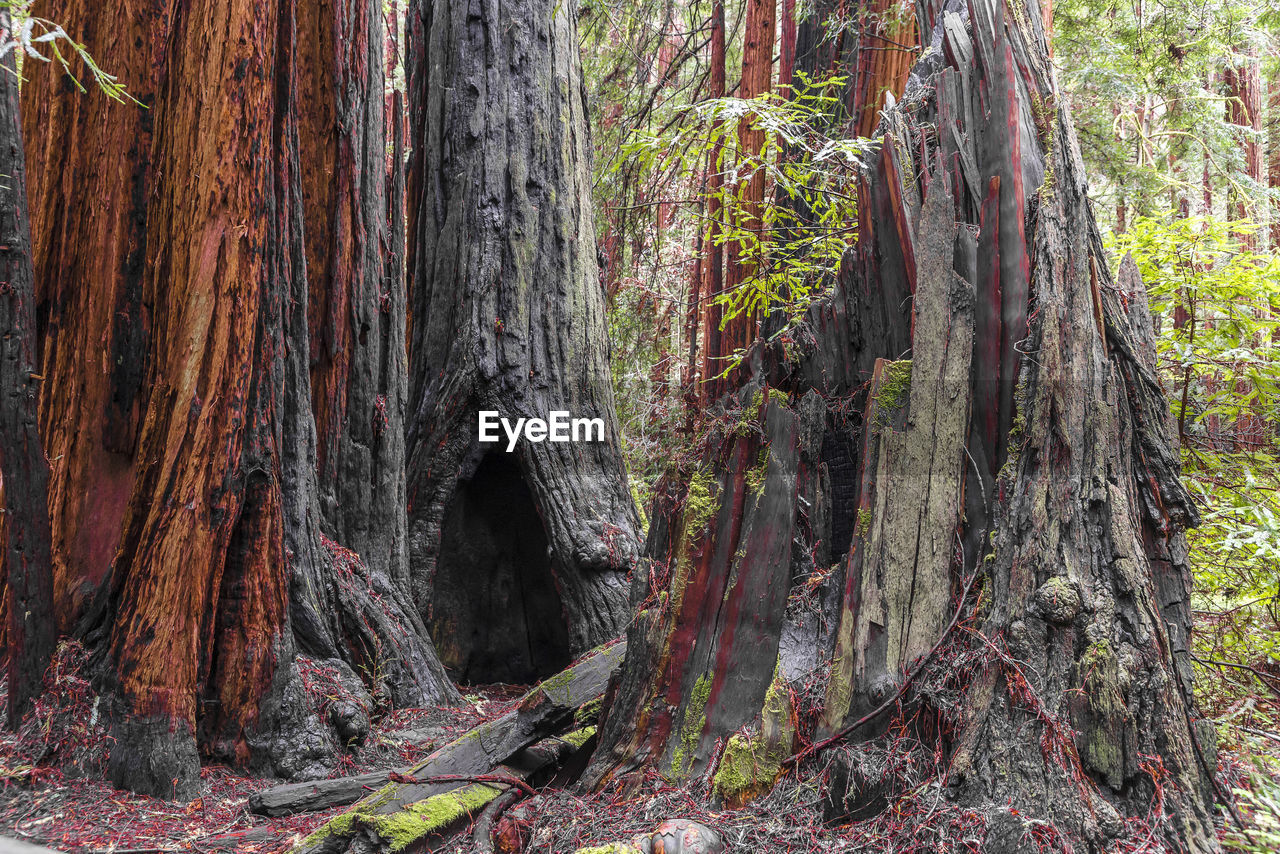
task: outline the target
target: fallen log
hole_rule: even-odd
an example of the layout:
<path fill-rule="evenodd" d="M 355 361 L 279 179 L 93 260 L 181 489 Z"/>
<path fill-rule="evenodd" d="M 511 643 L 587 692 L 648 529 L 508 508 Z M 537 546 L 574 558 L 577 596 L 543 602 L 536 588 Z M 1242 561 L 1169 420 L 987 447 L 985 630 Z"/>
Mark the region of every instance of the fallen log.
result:
<path fill-rule="evenodd" d="M 385 773 L 386 785 L 364 796 L 354 807 L 325 823 L 296 849 L 297 854 L 333 854 L 337 852 L 399 850 L 412 841 L 445 835 L 510 788 L 525 788 L 535 774 L 557 766 L 592 737 L 594 726 L 571 731 L 576 711 L 603 694 L 609 679 L 625 656 L 625 642 L 602 648 L 531 690 L 511 713 L 468 732 L 409 769 Z M 258 794 L 250 804 L 255 811 L 278 810 L 275 814 L 321 808 L 316 806 L 351 790 L 357 777 L 341 781 L 327 781 L 301 786 L 284 786 Z M 325 784 L 344 782 L 343 788 Z"/>
<path fill-rule="evenodd" d="M 625 640 L 596 650 L 561 673 L 542 682 L 525 695 L 513 711 L 473 729 L 411 766 L 335 779 L 287 784 L 257 792 L 249 798 L 249 810 L 257 815 L 278 816 L 326 809 L 354 803 L 391 782 L 398 775 L 424 780 L 446 776 L 466 776 L 486 773 L 535 741 L 562 728 L 580 706 L 602 694 L 612 673 L 619 667 L 625 654 Z M 403 784 L 403 803 L 414 802 L 443 791 L 439 783 Z"/>

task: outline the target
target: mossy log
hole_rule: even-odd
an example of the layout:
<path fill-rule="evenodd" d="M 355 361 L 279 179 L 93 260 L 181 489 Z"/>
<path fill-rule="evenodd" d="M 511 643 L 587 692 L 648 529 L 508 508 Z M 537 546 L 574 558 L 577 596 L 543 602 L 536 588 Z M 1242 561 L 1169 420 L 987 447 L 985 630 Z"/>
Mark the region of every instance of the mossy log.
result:
<path fill-rule="evenodd" d="M 322 809 L 364 798 L 355 807 L 327 823 L 328 832 L 317 834 L 298 850 L 311 854 L 379 849 L 360 848 L 385 829 L 387 837 L 377 844 L 394 845 L 405 829 L 402 820 L 389 823 L 388 817 L 412 814 L 420 824 L 425 810 L 437 818 L 456 807 L 469 814 L 482 807 L 503 790 L 499 787 L 456 779 L 437 780 L 432 778 L 463 778 L 499 774 L 525 780 L 586 745 L 595 729 L 580 726 L 578 711 L 600 698 L 625 656 L 626 642 L 620 641 L 596 651 L 558 675 L 539 684 L 522 698 L 514 711 L 471 730 L 395 776 L 417 777 L 423 782 L 389 782 L 391 775 L 363 775 L 337 780 L 282 786 L 254 795 L 249 805 L 253 812 L 271 815 Z M 466 791 L 451 800 L 438 799 L 465 787 Z M 438 833 L 453 818 L 427 830 Z M 367 787 L 380 786 L 377 792 L 369 795 Z"/>

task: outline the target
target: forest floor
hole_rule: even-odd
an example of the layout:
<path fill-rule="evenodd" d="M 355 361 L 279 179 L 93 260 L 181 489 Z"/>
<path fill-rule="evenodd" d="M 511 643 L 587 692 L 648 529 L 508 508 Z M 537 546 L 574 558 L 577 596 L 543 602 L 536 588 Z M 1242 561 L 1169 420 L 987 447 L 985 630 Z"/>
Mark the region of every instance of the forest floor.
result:
<path fill-rule="evenodd" d="M 101 778 L 107 738 L 97 722 L 96 701 L 88 683 L 79 677 L 77 661 L 70 660 L 50 679 L 49 689 L 17 732 L 0 729 L 0 835 L 75 854 L 164 854 L 168 852 L 271 854 L 286 852 L 343 808 L 269 819 L 248 812 L 249 796 L 282 781 L 245 777 L 219 765 L 204 768 L 202 794 L 190 802 L 171 802 L 115 790 Z M 724 836 L 729 852 L 943 851 L 979 846 L 983 817 L 946 804 L 937 781 L 925 768 L 904 769 L 899 762 L 896 772 L 916 779 L 906 790 L 879 804 L 875 817 L 834 827 L 823 822 L 824 769 L 808 767 L 803 775 L 788 774 L 769 795 L 732 812 L 711 808 L 706 791 L 669 786 L 655 773 L 583 798 L 565 790 L 550 790 L 511 809 L 526 850 L 567 854 L 582 846 L 629 838 L 672 818 L 688 818 L 711 825 Z M 1244 694 L 1228 680 L 1202 679 L 1201 704 L 1220 725 L 1219 787 L 1225 791 L 1246 790 L 1235 805 L 1258 839 L 1280 828 L 1280 708 L 1280 693 Z M 466 707 L 397 710 L 374 722 L 373 730 L 332 775 L 342 776 L 407 766 L 472 728 L 512 709 L 526 687 L 496 685 L 468 687 Z M 472 852 L 469 832 L 439 851 Z M 1274 850 L 1257 844 L 1228 845 L 1228 851 Z M 1125 851 L 1154 851 L 1144 845 Z"/>
<path fill-rule="evenodd" d="M 264 854 L 287 851 L 324 822 L 347 807 L 276 818 L 253 815 L 246 809 L 251 794 L 284 782 L 278 779 L 245 777 L 219 765 L 202 768 L 203 792 L 191 802 L 173 802 L 117 790 L 101 778 L 107 737 L 96 725 L 96 703 L 89 687 L 73 668 L 59 675 L 17 732 L 0 728 L 0 835 L 74 854 L 164 854 L 168 852 L 238 852 Z M 344 758 L 334 777 L 398 768 L 416 762 L 435 749 L 480 724 L 508 712 L 527 686 L 494 685 L 469 687 L 465 693 L 470 704 L 457 708 L 399 709 L 375 721 L 365 741 Z M 4 683 L 0 681 L 0 707 L 4 698 Z"/>

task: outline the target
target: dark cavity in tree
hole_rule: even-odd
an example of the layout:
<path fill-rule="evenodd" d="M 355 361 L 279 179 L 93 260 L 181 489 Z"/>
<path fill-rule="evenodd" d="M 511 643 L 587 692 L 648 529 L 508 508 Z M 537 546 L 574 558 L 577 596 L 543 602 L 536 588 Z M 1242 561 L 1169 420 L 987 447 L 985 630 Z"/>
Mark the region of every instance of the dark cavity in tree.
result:
<path fill-rule="evenodd" d="M 462 480 L 444 519 L 430 629 L 450 676 L 462 683 L 529 683 L 563 670 L 572 659 L 562 603 L 554 582 L 547 537 L 529 489 L 514 456 L 495 451 L 483 457 L 471 478 Z"/>

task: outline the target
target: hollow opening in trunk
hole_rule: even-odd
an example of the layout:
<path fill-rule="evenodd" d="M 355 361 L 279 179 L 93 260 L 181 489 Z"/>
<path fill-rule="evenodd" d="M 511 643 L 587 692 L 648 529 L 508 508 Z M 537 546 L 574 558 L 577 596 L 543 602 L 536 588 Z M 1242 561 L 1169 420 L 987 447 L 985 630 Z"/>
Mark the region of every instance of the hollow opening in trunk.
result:
<path fill-rule="evenodd" d="M 547 538 L 530 491 L 513 455 L 499 452 L 487 454 L 469 480 L 460 481 L 455 497 L 445 516 L 432 600 L 431 632 L 443 662 L 455 681 L 466 683 L 529 683 L 562 670 L 572 660 L 561 600 L 554 583 Z"/>

